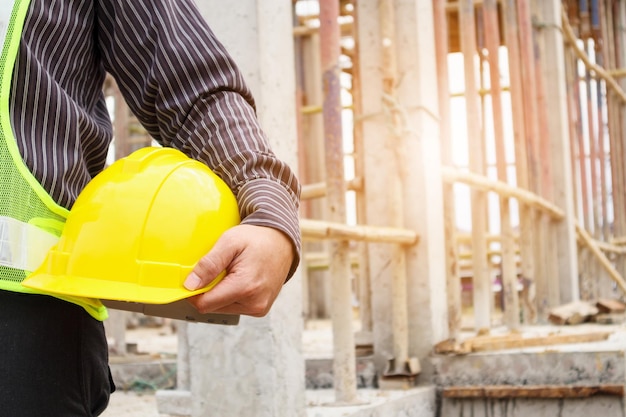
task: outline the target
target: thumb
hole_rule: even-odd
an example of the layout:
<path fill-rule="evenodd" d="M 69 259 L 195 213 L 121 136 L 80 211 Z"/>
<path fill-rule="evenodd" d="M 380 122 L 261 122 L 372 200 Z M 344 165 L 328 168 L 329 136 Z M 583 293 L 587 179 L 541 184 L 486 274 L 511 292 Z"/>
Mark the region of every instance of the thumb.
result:
<path fill-rule="evenodd" d="M 234 257 L 233 249 L 225 243 L 225 239 L 220 238 L 209 252 L 201 258 L 187 277 L 183 285 L 187 289 L 193 291 L 204 287 L 208 285 L 222 272 L 227 269 Z"/>

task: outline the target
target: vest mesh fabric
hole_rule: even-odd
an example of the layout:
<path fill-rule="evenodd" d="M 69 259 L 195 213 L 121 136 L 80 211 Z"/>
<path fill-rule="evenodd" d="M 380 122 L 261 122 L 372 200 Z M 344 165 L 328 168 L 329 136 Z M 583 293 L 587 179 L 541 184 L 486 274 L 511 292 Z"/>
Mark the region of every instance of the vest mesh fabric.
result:
<path fill-rule="evenodd" d="M 0 56 L 0 216 L 11 218 L 24 223 L 49 224 L 64 224 L 68 211 L 55 203 L 25 165 L 19 152 L 13 133 L 9 111 L 9 100 L 12 72 L 24 19 L 30 0 L 15 0 Z M 0 289 L 33 294 L 35 291 L 25 288 L 21 284 L 28 272 L 0 264 Z M 97 300 L 74 297 L 59 296 L 58 298 L 80 305 L 97 320 L 104 320 L 107 316 L 106 308 Z M 61 231 L 55 226 L 44 230 L 59 236 Z M 0 239 L 8 235 L 8 230 L 3 230 L 0 222 Z M 3 249 L 6 256 L 9 245 L 4 245 Z M 4 256 L 0 250 L 0 257 Z"/>
<path fill-rule="evenodd" d="M 21 173 L 17 168 L 15 159 L 11 152 L 10 146 L 17 148 L 13 137 L 7 137 L 7 133 L 11 133 L 11 127 L 5 125 L 9 122 L 8 111 L 9 80 L 5 78 L 12 68 L 15 57 L 9 55 L 17 45 L 10 45 L 15 42 L 17 14 L 21 7 L 25 6 L 23 1 L 16 0 L 0 57 L 0 110 L 4 113 L 0 118 L 0 216 L 7 216 L 26 223 L 30 222 L 33 218 L 51 219 L 63 222 L 66 218 L 52 212 L 35 191 L 32 184 L 24 178 L 24 169 Z M 0 265 L 0 288 L 25 291 L 19 284 L 24 278 L 26 274 L 24 271 Z M 36 182 L 33 176 L 32 181 Z M 4 234 L 0 233 L 0 238 Z"/>

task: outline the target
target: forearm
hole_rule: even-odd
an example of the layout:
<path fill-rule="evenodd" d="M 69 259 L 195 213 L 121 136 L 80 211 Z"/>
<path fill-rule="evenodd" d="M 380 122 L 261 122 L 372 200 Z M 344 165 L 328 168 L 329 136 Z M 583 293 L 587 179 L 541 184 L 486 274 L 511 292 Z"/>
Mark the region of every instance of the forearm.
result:
<path fill-rule="evenodd" d="M 249 104 L 240 96 L 233 92 L 220 92 L 194 105 L 194 111 L 190 112 L 185 124 L 173 141 L 167 145 L 182 149 L 190 156 L 207 164 L 226 182 L 236 195 L 243 223 L 274 228 L 286 234 L 292 242 L 294 253 L 294 260 L 288 277 L 293 274 L 300 260 L 301 243 L 298 216 L 300 185 L 292 169 L 274 154 Z"/>

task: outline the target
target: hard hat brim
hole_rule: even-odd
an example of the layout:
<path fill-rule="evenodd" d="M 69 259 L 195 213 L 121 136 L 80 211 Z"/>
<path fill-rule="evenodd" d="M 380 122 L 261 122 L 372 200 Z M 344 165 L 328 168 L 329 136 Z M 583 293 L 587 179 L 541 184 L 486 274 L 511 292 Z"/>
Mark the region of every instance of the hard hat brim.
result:
<path fill-rule="evenodd" d="M 154 304 L 167 304 L 209 291 L 220 281 L 224 274 L 220 275 L 206 287 L 193 291 L 188 290 L 184 287 L 176 288 L 149 287 L 129 282 L 114 282 L 107 280 L 72 276 L 54 275 L 43 273 L 35 273 L 26 278 L 21 285 L 26 287 L 53 294 L 76 296 L 99 299 Z"/>

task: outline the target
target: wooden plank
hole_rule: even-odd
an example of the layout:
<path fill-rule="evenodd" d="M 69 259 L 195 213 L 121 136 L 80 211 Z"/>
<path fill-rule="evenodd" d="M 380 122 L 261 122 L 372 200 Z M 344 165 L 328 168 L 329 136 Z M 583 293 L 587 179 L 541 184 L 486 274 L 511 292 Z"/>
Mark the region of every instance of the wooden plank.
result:
<path fill-rule="evenodd" d="M 535 207 L 537 209 L 545 212 L 550 215 L 553 220 L 562 220 L 565 214 L 561 209 L 550 202 L 531 192 L 519 187 L 515 187 L 505 183 L 491 180 L 483 176 L 468 172 L 463 172 L 457 169 L 449 167 L 442 167 L 442 174 L 444 181 L 453 182 L 461 182 L 470 185 L 474 188 L 479 188 L 483 190 L 496 192 L 499 194 L 518 199 L 522 205 Z M 520 240 L 523 235 L 520 232 Z"/>
<path fill-rule="evenodd" d="M 444 398 L 470 399 L 475 398 L 503 399 L 510 398 L 524 398 L 547 399 L 570 398 L 586 398 L 601 395 L 616 396 L 620 397 L 624 396 L 624 384 L 605 384 L 601 385 L 581 386 L 564 385 L 562 386 L 546 385 L 516 386 L 507 386 L 503 385 L 495 386 L 459 386 L 443 387 L 442 394 Z"/>
<path fill-rule="evenodd" d="M 302 185 L 301 194 L 301 200 L 307 200 L 325 197 L 328 191 L 328 185 L 324 182 L 316 182 Z M 346 182 L 345 185 L 346 190 L 357 191 L 361 191 L 363 188 L 363 178 L 360 176 L 358 176 Z"/>
<path fill-rule="evenodd" d="M 480 352 L 509 349 L 520 349 L 534 347 L 551 346 L 565 344 L 570 344 L 596 342 L 606 340 L 610 336 L 611 332 L 591 332 L 593 333 L 570 334 L 555 334 L 544 336 L 525 337 L 520 334 L 511 334 L 503 336 L 484 336 L 478 337 L 464 341 L 463 343 L 468 343 L 471 348 L 471 352 Z"/>
<path fill-rule="evenodd" d="M 626 311 L 626 304 L 614 299 L 599 299 L 596 303 L 597 308 L 598 308 L 600 313 L 604 314 L 609 313 L 622 313 Z"/>
<path fill-rule="evenodd" d="M 609 275 L 622 291 L 626 293 L 626 282 L 621 275 L 593 240 L 586 230 L 579 225 L 577 225 L 577 232 L 582 241 L 600 263 Z"/>
<path fill-rule="evenodd" d="M 328 269 L 330 266 L 330 255 L 326 252 L 314 252 L 311 251 L 304 253 L 303 259 L 304 263 L 308 269 Z M 350 252 L 349 257 L 351 267 L 358 267 L 362 261 L 359 256 L 356 252 Z"/>
<path fill-rule="evenodd" d="M 583 301 L 576 301 L 569 303 L 550 309 L 548 318 L 551 323 L 559 325 L 571 324 L 572 325 L 579 324 L 587 321 L 599 312 L 599 309 L 591 303 Z"/>
<path fill-rule="evenodd" d="M 304 239 L 324 239 L 362 241 L 390 243 L 394 243 L 408 245 L 413 245 L 419 243 L 419 238 L 416 232 L 409 230 L 396 228 L 361 225 L 348 225 L 343 223 L 306 219 L 300 219 L 300 226 L 302 233 Z"/>
<path fill-rule="evenodd" d="M 626 315 L 623 313 L 608 313 L 606 314 L 599 314 L 593 317 L 593 322 L 600 324 L 623 324 L 626 320 Z"/>
<path fill-rule="evenodd" d="M 525 336 L 520 333 L 509 333 L 502 335 L 482 335 L 470 338 L 460 342 L 451 340 L 446 340 L 435 345 L 434 350 L 436 354 L 457 354 L 462 355 L 477 352 L 493 351 L 511 349 L 518 349 L 569 344 L 597 342 L 605 340 L 611 335 L 611 332 L 589 332 L 587 333 L 559 334 L 554 334 L 535 336 Z"/>

